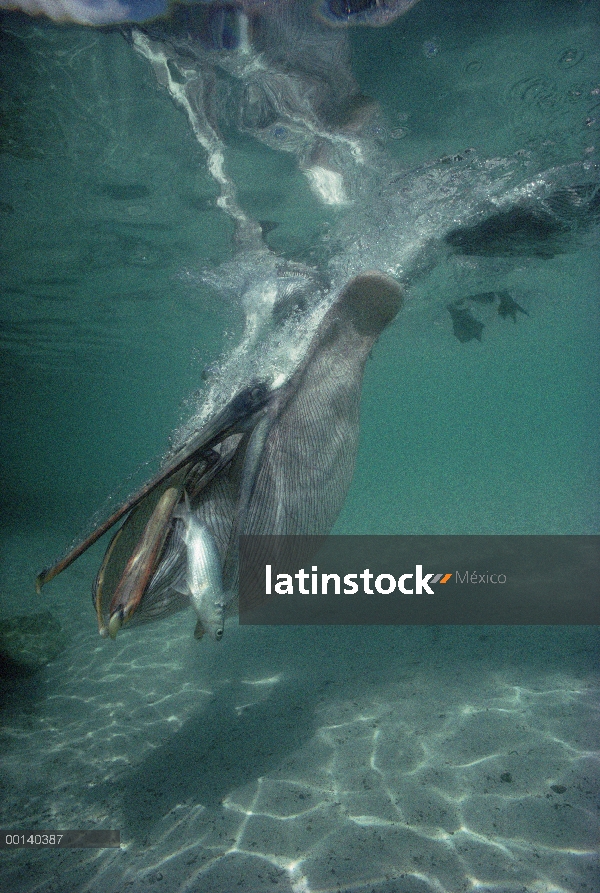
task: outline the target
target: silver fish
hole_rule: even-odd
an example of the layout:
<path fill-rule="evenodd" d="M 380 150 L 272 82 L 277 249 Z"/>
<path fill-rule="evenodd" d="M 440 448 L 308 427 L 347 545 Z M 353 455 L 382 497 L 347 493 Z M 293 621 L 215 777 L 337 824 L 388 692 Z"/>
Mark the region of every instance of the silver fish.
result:
<path fill-rule="evenodd" d="M 224 630 L 224 615 L 226 602 L 223 591 L 220 557 L 213 538 L 207 526 L 200 521 L 191 507 L 186 492 L 185 503 L 180 503 L 172 517 L 182 519 L 184 527 L 184 540 L 186 548 L 187 570 L 184 593 L 189 593 L 199 624 L 195 634 L 198 639 L 206 631 L 216 642 L 222 638 Z"/>

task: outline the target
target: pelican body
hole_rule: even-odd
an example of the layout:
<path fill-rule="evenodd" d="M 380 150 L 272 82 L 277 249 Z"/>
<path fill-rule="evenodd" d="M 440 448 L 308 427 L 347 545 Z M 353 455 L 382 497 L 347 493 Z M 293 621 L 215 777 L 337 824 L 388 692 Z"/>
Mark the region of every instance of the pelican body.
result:
<path fill-rule="evenodd" d="M 123 625 L 158 619 L 193 604 L 198 616 L 197 637 L 205 630 L 216 640 L 222 635 L 224 614 L 235 610 L 239 568 L 239 536 L 244 535 L 323 535 L 329 532 L 343 505 L 353 474 L 359 436 L 359 413 L 364 365 L 376 339 L 397 314 L 402 302 L 402 290 L 393 278 L 378 272 L 364 272 L 348 282 L 322 319 L 299 366 L 282 386 L 275 388 L 262 381 L 249 384 L 166 461 L 161 471 L 56 565 L 42 572 L 37 579 L 38 589 L 67 566 L 114 524 L 125 519 L 110 543 L 92 589 L 100 633 L 114 637 Z M 222 592 L 233 594 L 227 603 Z"/>

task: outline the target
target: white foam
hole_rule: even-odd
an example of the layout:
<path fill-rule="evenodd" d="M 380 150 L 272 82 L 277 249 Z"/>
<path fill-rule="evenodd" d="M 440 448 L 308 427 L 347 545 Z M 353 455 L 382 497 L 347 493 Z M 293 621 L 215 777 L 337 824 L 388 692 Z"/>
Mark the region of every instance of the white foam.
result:
<path fill-rule="evenodd" d="M 344 185 L 344 181 L 342 175 L 338 172 L 319 166 L 315 166 L 305 170 L 304 173 L 308 180 L 313 193 L 327 205 L 342 206 L 348 204 L 348 199 Z"/>

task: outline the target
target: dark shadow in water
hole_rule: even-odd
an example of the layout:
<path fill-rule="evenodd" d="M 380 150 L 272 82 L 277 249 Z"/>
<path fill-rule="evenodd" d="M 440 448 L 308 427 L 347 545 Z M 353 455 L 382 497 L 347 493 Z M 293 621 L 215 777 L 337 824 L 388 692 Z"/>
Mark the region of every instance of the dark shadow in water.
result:
<path fill-rule="evenodd" d="M 33 669 L 4 654 L 0 654 L 0 727 L 8 722 L 9 717 L 16 718 L 18 723 L 23 723 L 23 716 L 36 713 L 39 704 L 43 704 L 49 693 L 47 676 L 44 669 Z"/>
<path fill-rule="evenodd" d="M 576 232 L 586 229 L 598 221 L 600 214 L 600 197 L 597 184 L 582 185 L 558 189 L 545 200 L 546 209 L 533 209 L 517 205 L 507 210 L 497 211 L 485 219 L 471 226 L 464 226 L 453 230 L 446 235 L 445 240 L 454 250 L 465 255 L 488 256 L 535 256 L 543 258 L 551 258 L 572 248 L 571 239 Z"/>
<path fill-rule="evenodd" d="M 201 804 L 212 809 L 216 808 L 229 793 L 273 771 L 291 751 L 301 747 L 315 733 L 312 724 L 313 712 L 306 692 L 299 686 L 277 686 L 265 700 L 236 711 L 244 700 L 249 700 L 247 687 L 244 698 L 236 686 L 218 694 L 205 711 L 194 716 L 160 748 L 152 752 L 135 771 L 114 783 L 122 799 L 125 835 L 141 840 L 161 818 L 181 803 Z"/>
<path fill-rule="evenodd" d="M 565 250 L 560 240 L 569 231 L 564 225 L 549 215 L 523 208 L 515 208 L 508 211 L 499 212 L 480 223 L 451 231 L 446 237 L 446 242 L 459 252 L 467 255 L 502 256 L 534 256 L 550 258 Z"/>

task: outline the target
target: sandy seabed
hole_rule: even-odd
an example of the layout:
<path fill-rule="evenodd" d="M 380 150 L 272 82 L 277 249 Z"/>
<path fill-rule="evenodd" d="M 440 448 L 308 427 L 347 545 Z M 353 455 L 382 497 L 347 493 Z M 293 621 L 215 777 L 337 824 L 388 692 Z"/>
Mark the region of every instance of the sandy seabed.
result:
<path fill-rule="evenodd" d="M 62 654 L 34 676 L 5 685 L 2 733 L 3 829 L 120 829 L 121 849 L 3 850 L 0 887 L 13 893 L 160 891 L 319 893 L 455 893 L 459 891 L 569 893 L 598 889 L 598 678 L 595 669 L 596 631 L 580 627 L 500 627 L 242 628 L 232 623 L 221 643 L 194 641 L 192 614 L 122 632 L 114 643 L 98 638 L 88 594 L 94 563 L 86 559 L 50 587 L 43 601 L 17 597 L 43 544 L 20 536 L 5 542 L 12 561 L 1 572 L 6 614 L 32 613 L 42 605 L 60 619 L 68 644 Z"/>

